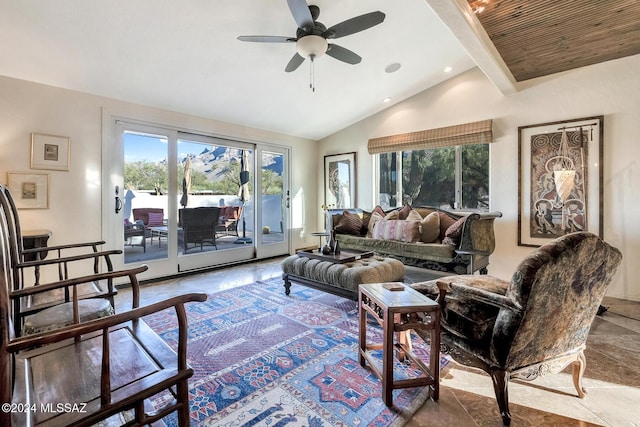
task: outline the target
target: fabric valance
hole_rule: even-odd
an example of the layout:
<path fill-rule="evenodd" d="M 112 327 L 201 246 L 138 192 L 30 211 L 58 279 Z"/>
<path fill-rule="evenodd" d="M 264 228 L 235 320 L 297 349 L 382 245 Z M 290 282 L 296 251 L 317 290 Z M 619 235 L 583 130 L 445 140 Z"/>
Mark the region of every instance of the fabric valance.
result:
<path fill-rule="evenodd" d="M 368 144 L 368 152 L 371 154 L 400 151 L 419 150 L 461 145 L 488 143 L 494 142 L 492 129 L 493 119 L 480 121 L 445 127 L 389 136 L 369 139 Z"/>

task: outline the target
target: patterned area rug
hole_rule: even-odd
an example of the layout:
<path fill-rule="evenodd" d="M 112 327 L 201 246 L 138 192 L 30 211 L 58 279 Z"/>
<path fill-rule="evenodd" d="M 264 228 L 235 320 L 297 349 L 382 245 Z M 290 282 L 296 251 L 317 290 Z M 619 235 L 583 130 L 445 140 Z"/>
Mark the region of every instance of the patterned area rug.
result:
<path fill-rule="evenodd" d="M 356 302 L 302 286 L 293 286 L 290 297 L 284 296 L 283 281 L 277 278 L 211 294 L 206 303 L 188 304 L 189 330 L 188 360 L 195 372 L 190 382 L 191 425 L 206 426 L 242 426 L 253 425 L 276 426 L 402 426 L 427 399 L 426 387 L 393 390 L 393 408 L 387 408 L 381 400 L 381 383 L 369 369 L 361 367 L 358 362 L 358 318 Z M 177 324 L 172 313 L 165 311 L 144 319 L 174 350 L 177 342 Z M 394 369 L 396 378 L 417 376 L 416 366 L 397 362 Z M 414 351 L 426 363 L 429 358 L 428 346 L 414 334 Z M 381 330 L 372 324 L 368 328 L 368 341 L 381 343 Z M 175 416 L 164 420 L 170 427 L 178 424 Z M 157 397 L 155 404 L 161 406 L 168 395 Z M 441 370 L 447 366 L 449 359 L 441 357 Z"/>

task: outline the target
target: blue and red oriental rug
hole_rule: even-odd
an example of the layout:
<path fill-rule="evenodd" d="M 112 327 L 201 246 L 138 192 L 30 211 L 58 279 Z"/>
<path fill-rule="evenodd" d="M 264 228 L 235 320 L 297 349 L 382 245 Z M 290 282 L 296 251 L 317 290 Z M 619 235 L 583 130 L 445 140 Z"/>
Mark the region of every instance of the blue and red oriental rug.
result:
<path fill-rule="evenodd" d="M 381 398 L 381 384 L 372 371 L 358 364 L 358 315 L 356 302 L 302 286 L 294 286 L 290 296 L 285 296 L 282 281 L 277 278 L 211 294 L 206 302 L 187 305 L 189 324 L 188 362 L 195 372 L 190 382 L 191 426 L 247 426 L 251 425 L 278 426 L 402 426 L 427 399 L 427 389 L 420 387 L 393 391 L 393 408 L 386 407 Z M 146 322 L 175 350 L 177 340 L 177 325 L 172 312 L 166 311 L 144 318 Z M 396 378 L 418 375 L 416 367 L 398 362 L 394 369 Z M 429 357 L 428 346 L 414 335 L 414 351 L 425 363 Z M 369 327 L 368 341 L 381 342 L 381 329 Z M 175 416 L 164 420 L 168 426 L 178 425 Z M 441 369 L 447 365 L 449 359 L 441 357 Z M 168 395 L 157 398 L 155 404 L 159 406 Z"/>

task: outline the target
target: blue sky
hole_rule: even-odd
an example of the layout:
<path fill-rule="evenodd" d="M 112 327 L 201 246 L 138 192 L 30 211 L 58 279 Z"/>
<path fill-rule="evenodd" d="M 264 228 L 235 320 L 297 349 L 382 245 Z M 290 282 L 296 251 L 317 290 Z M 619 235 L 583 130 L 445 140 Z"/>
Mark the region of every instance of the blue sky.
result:
<path fill-rule="evenodd" d="M 151 135 L 145 135 L 127 132 L 124 136 L 125 162 L 135 162 L 139 161 L 156 162 L 163 160 L 167 158 L 167 150 L 168 144 L 167 139 Z M 188 153 L 200 153 L 208 146 L 204 144 L 192 143 L 179 140 L 178 144 L 179 158 L 183 157 Z"/>

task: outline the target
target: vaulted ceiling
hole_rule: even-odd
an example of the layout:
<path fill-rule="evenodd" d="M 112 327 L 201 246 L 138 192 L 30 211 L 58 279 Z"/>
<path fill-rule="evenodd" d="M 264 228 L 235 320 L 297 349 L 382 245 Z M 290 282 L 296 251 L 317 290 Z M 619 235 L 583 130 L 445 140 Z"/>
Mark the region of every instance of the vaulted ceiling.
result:
<path fill-rule="evenodd" d="M 628 56 L 640 54 L 640 1 L 636 0 L 477 0 L 468 0 L 469 4 L 516 81 L 522 81 Z"/>
<path fill-rule="evenodd" d="M 241 35 L 295 36 L 297 27 L 285 0 L 135 0 L 55 0 L 0 0 L 0 75 L 7 76 L 269 131 L 318 140 L 477 65 L 504 94 L 514 93 L 520 81 L 584 65 L 638 53 L 639 2 L 635 0 L 539 0 L 411 0 L 395 1 L 373 0 L 308 0 L 321 8 L 318 20 L 328 26 L 378 9 L 387 15 L 383 23 L 334 42 L 362 56 L 362 63 L 349 65 L 326 55 L 315 60 L 313 71 L 307 59 L 295 72 L 285 73 L 284 68 L 296 51 L 293 43 L 244 43 L 236 38 Z M 308 87 L 311 80 L 315 83 L 315 92 Z M 472 12 L 482 5 L 482 13 Z"/>

